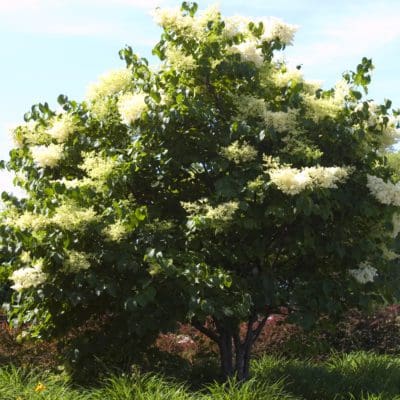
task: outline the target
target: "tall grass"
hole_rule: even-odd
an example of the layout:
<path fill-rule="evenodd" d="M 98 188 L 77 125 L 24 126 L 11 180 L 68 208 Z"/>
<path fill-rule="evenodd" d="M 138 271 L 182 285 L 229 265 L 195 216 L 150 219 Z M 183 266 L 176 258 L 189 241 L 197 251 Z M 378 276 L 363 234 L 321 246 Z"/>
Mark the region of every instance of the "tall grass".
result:
<path fill-rule="evenodd" d="M 271 382 L 277 379 L 286 378 L 286 391 L 309 400 L 345 400 L 400 399 L 400 357 L 361 352 L 348 354 L 335 354 L 323 363 L 317 363 L 309 361 L 287 360 L 270 357 L 265 357 L 253 364 L 254 378 L 258 381 L 266 381 Z"/>
<path fill-rule="evenodd" d="M 288 360 L 271 357 L 265 357 L 253 363 L 252 379 L 243 384 L 239 384 L 234 380 L 230 380 L 223 384 L 219 383 L 210 384 L 197 391 L 189 390 L 190 386 L 155 374 L 141 374 L 136 372 L 129 375 L 112 375 L 98 384 L 96 388 L 86 388 L 73 386 L 65 374 L 55 374 L 34 370 L 18 369 L 12 366 L 0 369 L 0 400 L 7 400 L 346 400 L 400 400 L 400 357 L 377 355 L 366 353 L 354 353 L 347 355 L 334 355 L 323 363 L 295 360 Z"/>

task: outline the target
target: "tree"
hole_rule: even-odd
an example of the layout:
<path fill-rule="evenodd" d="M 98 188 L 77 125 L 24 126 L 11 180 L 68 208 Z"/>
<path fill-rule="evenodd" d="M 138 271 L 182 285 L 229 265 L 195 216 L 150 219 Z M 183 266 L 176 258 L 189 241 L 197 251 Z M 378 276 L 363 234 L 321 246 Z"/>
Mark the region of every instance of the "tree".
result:
<path fill-rule="evenodd" d="M 248 379 L 251 349 L 270 314 L 285 308 L 292 319 L 307 327 L 322 317 L 337 315 L 350 307 L 367 307 L 375 302 L 391 301 L 398 295 L 393 238 L 399 233 L 400 186 L 390 179 L 395 175 L 382 150 L 397 139 L 397 112 L 391 112 L 390 100 L 380 105 L 362 97 L 370 81 L 371 60 L 364 58 L 355 72 L 347 72 L 332 90 L 325 90 L 303 78 L 299 67 L 292 70 L 274 56 L 292 42 L 295 28 L 278 20 L 251 21 L 245 18 L 223 18 L 214 7 L 197 16 L 197 4 L 184 2 L 180 10 L 157 10 L 156 20 L 163 28 L 161 39 L 152 52 L 162 61 L 158 68 L 151 68 L 128 47 L 119 52 L 127 67 L 104 76 L 91 88 L 82 104 L 60 96 L 61 112 L 52 111 L 46 103 L 33 106 L 25 116 L 26 123 L 14 131 L 17 148 L 12 150 L 8 168 L 17 174 L 16 182 L 28 193 L 22 200 L 3 193 L 6 206 L 2 221 L 3 245 L 14 249 L 4 264 L 13 269 L 14 295 L 12 315 L 34 323 L 31 330 L 37 335 L 60 333 L 91 318 L 107 315 L 108 332 L 124 341 L 134 337 L 148 338 L 179 321 L 187 320 L 219 345 L 223 375 Z M 247 321 L 246 333 L 239 332 L 242 321 Z"/>

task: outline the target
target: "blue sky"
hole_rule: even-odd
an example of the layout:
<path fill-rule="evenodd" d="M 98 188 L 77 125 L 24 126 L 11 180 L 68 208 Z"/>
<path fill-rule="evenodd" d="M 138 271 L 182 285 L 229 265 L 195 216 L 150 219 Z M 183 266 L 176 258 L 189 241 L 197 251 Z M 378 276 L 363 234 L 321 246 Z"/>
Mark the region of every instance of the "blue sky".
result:
<path fill-rule="evenodd" d="M 0 76 L 0 159 L 7 159 L 12 144 L 8 134 L 9 127 L 23 121 L 23 115 L 34 103 L 46 101 L 55 106 L 57 95 L 63 93 L 76 100 L 82 100 L 86 87 L 105 71 L 124 66 L 118 57 L 118 50 L 126 44 L 131 45 L 136 52 L 154 62 L 151 56 L 151 49 L 161 31 L 152 21 L 151 12 L 157 6 L 179 6 L 181 1 L 161 0 L 0 0 L 0 45 L 1 51 Z M 371 57 L 376 67 L 369 97 L 379 101 L 390 97 L 395 107 L 400 107 L 400 23 L 400 0 L 337 0 L 333 2 L 312 0 L 250 0 L 246 1 L 223 0 L 218 2 L 223 15 L 274 16 L 299 26 L 294 45 L 286 50 L 286 59 L 293 64 L 302 64 L 305 76 L 310 79 L 322 80 L 325 86 L 331 85 L 340 78 L 343 71 L 354 68 L 363 56 Z M 11 179 L 5 172 L 0 172 L 0 191 L 11 189 Z M 201 9 L 216 1 L 197 1 Z"/>

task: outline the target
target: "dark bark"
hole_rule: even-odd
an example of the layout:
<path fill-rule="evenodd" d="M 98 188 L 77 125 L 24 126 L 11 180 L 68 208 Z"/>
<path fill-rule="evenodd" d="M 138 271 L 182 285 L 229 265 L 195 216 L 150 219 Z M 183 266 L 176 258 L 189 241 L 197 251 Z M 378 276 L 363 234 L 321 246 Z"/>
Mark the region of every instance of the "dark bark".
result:
<path fill-rule="evenodd" d="M 249 379 L 249 372 L 251 353 L 252 347 L 259 336 L 266 323 L 268 315 L 259 320 L 257 316 L 254 315 L 249 318 L 247 325 L 247 330 L 244 338 L 240 338 L 240 327 L 236 325 L 233 329 L 227 321 L 221 321 L 214 318 L 215 330 L 206 327 L 196 321 L 192 321 L 193 326 L 218 344 L 220 355 L 220 362 L 222 375 L 226 379 L 235 376 L 240 382 Z"/>
<path fill-rule="evenodd" d="M 234 376 L 233 356 L 232 335 L 226 332 L 222 332 L 220 335 L 220 339 L 218 344 L 220 352 L 220 359 L 221 371 L 223 375 L 224 379 Z"/>

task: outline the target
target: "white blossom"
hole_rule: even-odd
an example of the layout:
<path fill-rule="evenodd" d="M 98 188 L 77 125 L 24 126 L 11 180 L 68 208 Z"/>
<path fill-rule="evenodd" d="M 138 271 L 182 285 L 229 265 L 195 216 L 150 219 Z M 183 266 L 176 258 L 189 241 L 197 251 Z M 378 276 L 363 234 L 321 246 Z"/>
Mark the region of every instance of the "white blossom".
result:
<path fill-rule="evenodd" d="M 295 195 L 306 189 L 323 188 L 329 189 L 332 188 L 337 188 L 337 183 L 342 182 L 347 179 L 349 172 L 349 168 L 341 167 L 323 167 L 319 166 L 311 167 L 307 167 L 300 169 L 287 166 L 280 167 L 276 167 L 267 171 L 270 177 L 271 182 L 281 190 L 284 194 Z"/>
<path fill-rule="evenodd" d="M 37 231 L 45 228 L 49 223 L 49 219 L 44 216 L 40 214 L 36 214 L 28 211 L 26 211 L 12 219 L 8 222 L 13 226 L 19 229 L 24 230 L 30 230 Z"/>
<path fill-rule="evenodd" d="M 63 113 L 61 117 L 53 121 L 51 127 L 46 130 L 47 134 L 49 135 L 60 143 L 66 141 L 70 135 L 74 132 L 75 128 L 75 123 L 72 115 Z"/>
<path fill-rule="evenodd" d="M 56 208 L 54 215 L 51 218 L 51 223 L 55 224 L 66 230 L 70 230 L 81 229 L 88 224 L 96 221 L 98 217 L 92 206 L 90 208 L 81 207 L 74 202 L 66 202 Z"/>
<path fill-rule="evenodd" d="M 168 47 L 166 51 L 166 58 L 170 66 L 174 67 L 177 70 L 190 70 L 195 69 L 197 65 L 194 57 L 190 54 L 186 55 L 181 51 L 173 47 Z"/>
<path fill-rule="evenodd" d="M 248 29 L 248 26 L 251 21 L 249 18 L 241 16 L 234 16 L 230 17 L 224 18 L 225 28 L 224 32 L 226 37 L 231 38 L 238 35 L 239 34 L 247 33 Z"/>
<path fill-rule="evenodd" d="M 378 274 L 377 273 L 377 269 L 368 264 L 368 263 L 365 262 L 360 264 L 358 269 L 353 269 L 349 270 L 350 275 L 354 277 L 359 283 L 364 284 L 368 282 L 373 282 L 375 278 Z"/>
<path fill-rule="evenodd" d="M 19 257 L 21 262 L 25 264 L 27 264 L 31 262 L 32 261 L 30 252 L 26 251 L 22 251 Z"/>
<path fill-rule="evenodd" d="M 258 48 L 256 43 L 252 41 L 245 41 L 245 42 L 238 44 L 240 45 L 232 46 L 230 49 L 231 52 L 240 54 L 242 60 L 248 62 L 252 62 L 258 67 L 262 65 L 264 60 L 263 61 L 263 56 L 260 48 Z"/>
<path fill-rule="evenodd" d="M 127 90 L 131 87 L 132 83 L 132 74 L 130 70 L 126 68 L 123 69 L 113 70 L 103 75 L 99 78 L 99 82 L 90 85 L 87 92 L 86 98 L 90 101 L 94 101 L 110 95 L 113 95 Z"/>
<path fill-rule="evenodd" d="M 129 231 L 126 225 L 123 221 L 119 220 L 118 220 L 114 223 L 109 225 L 105 228 L 104 228 L 102 232 L 109 240 L 117 242 L 121 241 L 129 232 Z"/>
<path fill-rule="evenodd" d="M 295 132 L 298 126 L 297 119 L 298 111 L 293 109 L 288 109 L 288 112 L 280 111 L 275 112 L 269 111 L 265 111 L 264 115 L 264 119 L 268 127 L 273 127 L 275 131 L 280 133 L 287 132 Z"/>
<path fill-rule="evenodd" d="M 390 261 L 397 259 L 400 257 L 400 255 L 396 253 L 396 252 L 387 248 L 387 246 L 383 245 L 382 248 L 383 258 Z"/>
<path fill-rule="evenodd" d="M 65 271 L 70 272 L 76 272 L 89 269 L 91 265 L 89 259 L 89 255 L 86 253 L 72 250 L 67 252 L 67 258 L 64 263 L 64 267 Z"/>
<path fill-rule="evenodd" d="M 215 207 L 209 206 L 206 209 L 205 218 L 219 222 L 227 222 L 232 220 L 234 214 L 238 210 L 239 206 L 238 202 L 234 201 L 231 201 L 220 204 Z"/>
<path fill-rule="evenodd" d="M 183 31 L 187 33 L 192 33 L 198 31 L 199 25 L 196 20 L 189 15 L 183 15 L 179 7 L 173 8 L 157 8 L 153 14 L 153 18 L 156 23 L 162 27 L 166 29 L 173 29 L 179 31 Z"/>
<path fill-rule="evenodd" d="M 46 274 L 42 271 L 43 265 L 43 259 L 39 259 L 30 267 L 24 267 L 13 272 L 10 278 L 10 280 L 14 281 L 14 285 L 10 286 L 16 291 L 20 292 L 19 291 L 33 287 L 36 287 L 41 284 L 45 282 L 46 278 Z"/>
<path fill-rule="evenodd" d="M 240 117 L 250 117 L 248 116 L 264 118 L 265 116 L 267 106 L 265 100 L 256 97 L 250 96 L 240 96 L 234 99 L 236 103 L 238 111 Z"/>
<path fill-rule="evenodd" d="M 117 162 L 114 158 L 104 156 L 93 151 L 91 152 L 82 152 L 83 162 L 79 166 L 79 168 L 86 172 L 87 176 L 94 181 L 104 181 L 110 176 L 117 166 Z M 90 184 L 90 181 L 85 182 Z M 85 180 L 81 183 L 84 184 Z"/>
<path fill-rule="evenodd" d="M 304 96 L 304 100 L 307 106 L 308 110 L 308 116 L 316 122 L 327 117 L 335 118 L 338 114 L 343 108 L 347 97 L 350 91 L 350 87 L 344 79 L 342 79 L 336 83 L 333 94 L 328 97 L 323 97 L 317 98 L 314 93 L 309 94 Z"/>
<path fill-rule="evenodd" d="M 63 156 L 63 146 L 61 145 L 51 144 L 47 146 L 45 145 L 33 146 L 31 149 L 32 157 L 36 164 L 42 167 L 56 167 Z"/>
<path fill-rule="evenodd" d="M 98 183 L 91 179 L 85 177 L 81 179 L 76 178 L 72 179 L 67 179 L 64 177 L 61 179 L 50 181 L 53 183 L 59 183 L 63 185 L 68 189 L 72 189 L 79 188 L 87 186 L 94 186 L 98 184 Z"/>
<path fill-rule="evenodd" d="M 23 124 L 11 124 L 8 128 L 9 133 L 13 141 L 14 145 L 18 148 L 22 148 L 25 142 L 32 144 L 36 143 L 35 138 L 36 134 L 35 131 L 37 126 L 36 121 L 30 121 Z"/>
<path fill-rule="evenodd" d="M 251 33 L 249 30 L 249 23 L 254 22 L 256 26 L 262 21 L 264 31 L 260 39 L 262 41 L 267 41 L 278 40 L 285 45 L 291 45 L 293 41 L 294 35 L 298 28 L 299 27 L 285 23 L 281 20 L 273 17 L 261 19 L 256 18 L 252 19 L 247 17 L 239 16 L 233 16 L 224 19 L 225 26 L 225 37 L 231 38 L 240 34 L 244 35 L 245 38 L 251 38 Z"/>
<path fill-rule="evenodd" d="M 247 162 L 254 160 L 257 156 L 257 150 L 252 146 L 245 142 L 240 144 L 237 140 L 230 145 L 221 149 L 221 154 L 226 158 L 231 161 L 232 161 L 236 164 Z"/>
<path fill-rule="evenodd" d="M 294 35 L 298 28 L 297 26 L 284 23 L 283 21 L 277 18 L 272 17 L 262 21 L 264 26 L 264 32 L 260 40 L 264 41 L 279 40 L 282 44 L 286 45 L 290 45 L 293 43 Z"/>
<path fill-rule="evenodd" d="M 296 69 L 289 69 L 286 67 L 282 68 L 281 68 L 273 74 L 273 80 L 275 84 L 279 87 L 284 87 L 288 86 L 289 83 L 298 83 L 303 82 L 303 76 L 300 70 Z"/>
<path fill-rule="evenodd" d="M 394 184 L 390 182 L 386 182 L 382 179 L 378 177 L 370 175 L 367 175 L 367 186 L 371 193 L 380 203 L 388 205 L 400 206 L 400 182 Z"/>
<path fill-rule="evenodd" d="M 181 202 L 182 206 L 189 215 L 190 219 L 197 217 L 201 218 L 210 226 L 218 230 L 229 224 L 233 219 L 234 214 L 235 214 L 239 207 L 239 203 L 236 201 L 231 201 L 212 206 L 209 204 L 207 199 L 203 199 L 196 202 Z"/>
<path fill-rule="evenodd" d="M 397 236 L 400 232 L 400 214 L 398 213 L 394 213 L 392 217 L 392 226 L 393 224 L 392 237 L 394 238 L 398 237 Z"/>
<path fill-rule="evenodd" d="M 354 110 L 355 112 L 360 111 L 364 108 L 364 104 L 367 105 L 369 114 L 368 119 L 366 122 L 366 128 L 374 128 L 381 131 L 381 144 L 383 148 L 390 147 L 398 141 L 400 137 L 400 130 L 398 129 L 399 121 L 399 117 L 387 114 L 386 115 L 382 114 L 380 109 L 380 105 L 373 101 L 369 101 L 365 103 L 360 103 L 356 106 Z"/>
<path fill-rule="evenodd" d="M 146 110 L 147 106 L 145 102 L 145 95 L 141 93 L 135 94 L 127 94 L 120 97 L 118 101 L 118 109 L 124 124 L 129 125 L 133 123 L 140 118 L 141 114 Z"/>
<path fill-rule="evenodd" d="M 204 27 L 211 21 L 217 21 L 220 17 L 220 10 L 219 5 L 215 4 L 211 5 L 204 10 L 199 12 L 199 17 L 197 18 L 197 22 L 199 26 Z"/>

